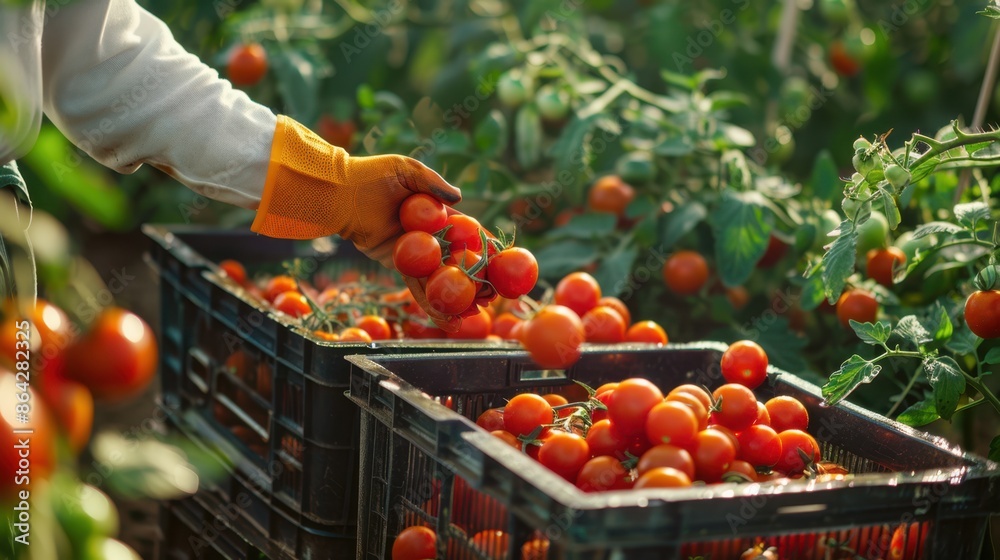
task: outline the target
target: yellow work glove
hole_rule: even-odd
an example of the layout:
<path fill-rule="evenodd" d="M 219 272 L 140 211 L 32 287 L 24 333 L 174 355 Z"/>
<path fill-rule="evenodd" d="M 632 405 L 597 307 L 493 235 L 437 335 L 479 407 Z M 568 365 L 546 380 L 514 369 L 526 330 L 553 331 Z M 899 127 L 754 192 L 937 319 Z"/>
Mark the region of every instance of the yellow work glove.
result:
<path fill-rule="evenodd" d="M 251 229 L 269 237 L 296 239 L 310 239 L 335 234 L 351 241 L 368 256 L 392 269 L 392 252 L 396 240 L 403 232 L 398 216 L 401 202 L 414 193 L 426 193 L 449 205 L 461 200 L 460 190 L 449 184 L 438 174 L 412 158 L 396 155 L 352 157 L 344 150 L 328 143 L 304 126 L 285 116 L 279 116 L 273 140 L 268 170 L 261 202 Z M 424 288 L 426 282 L 403 276 L 416 300 L 438 326 L 453 333 L 461 323 L 460 318 L 442 315 L 428 304 Z"/>

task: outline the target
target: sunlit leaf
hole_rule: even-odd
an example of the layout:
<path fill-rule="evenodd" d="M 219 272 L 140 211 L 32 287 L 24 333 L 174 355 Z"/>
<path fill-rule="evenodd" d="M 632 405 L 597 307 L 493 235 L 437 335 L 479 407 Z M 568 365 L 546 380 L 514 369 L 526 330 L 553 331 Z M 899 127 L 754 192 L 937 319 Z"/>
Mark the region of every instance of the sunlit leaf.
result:
<path fill-rule="evenodd" d="M 836 404 L 845 398 L 861 384 L 869 383 L 881 372 L 881 366 L 872 363 L 858 355 L 854 355 L 843 363 L 841 367 L 831 375 L 829 381 L 822 388 L 822 393 L 825 400 L 831 404 Z"/>

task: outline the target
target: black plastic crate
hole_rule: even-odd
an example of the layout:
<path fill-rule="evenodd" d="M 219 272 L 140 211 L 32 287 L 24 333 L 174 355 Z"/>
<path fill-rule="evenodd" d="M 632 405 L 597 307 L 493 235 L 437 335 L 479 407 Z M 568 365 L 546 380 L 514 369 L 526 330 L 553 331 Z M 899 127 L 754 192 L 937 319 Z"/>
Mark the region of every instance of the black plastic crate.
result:
<path fill-rule="evenodd" d="M 355 534 L 337 534 L 300 524 L 296 519 L 296 515 L 281 503 L 273 501 L 263 491 L 264 481 L 244 478 L 239 472 L 227 472 L 224 457 L 232 453 L 229 443 L 218 436 L 214 430 L 196 426 L 200 420 L 197 414 L 190 413 L 180 418 L 167 414 L 167 424 L 171 436 L 179 436 L 198 447 L 205 458 L 216 457 L 220 463 L 207 466 L 208 475 L 202 477 L 198 493 L 193 497 L 175 503 L 182 505 L 196 504 L 201 512 L 192 542 L 188 547 L 206 551 L 210 544 L 225 551 L 240 550 L 236 545 L 246 545 L 246 553 L 240 552 L 235 559 L 256 558 L 255 553 L 274 559 L 288 560 L 305 558 L 314 559 L 346 560 L 355 556 Z M 213 476 L 223 472 L 221 479 Z"/>
<path fill-rule="evenodd" d="M 143 231 L 151 239 L 150 260 L 160 275 L 162 402 L 175 416 L 185 415 L 203 436 L 218 446 L 224 441 L 234 480 L 263 481 L 259 492 L 276 508 L 280 507 L 300 525 L 336 534 L 354 534 L 356 516 L 358 439 L 357 410 L 343 395 L 349 387 L 349 364 L 343 359 L 346 355 L 372 353 L 388 354 L 467 351 L 505 346 L 484 341 L 381 341 L 373 343 L 330 343 L 314 338 L 284 317 L 264 308 L 240 287 L 219 274 L 215 262 L 230 258 L 240 260 L 250 272 L 263 270 L 278 273 L 281 262 L 295 257 L 333 277 L 341 273 L 385 275 L 389 272 L 357 251 L 350 243 L 308 242 L 267 238 L 248 231 L 232 231 L 190 226 L 144 226 Z"/>
<path fill-rule="evenodd" d="M 782 560 L 844 558 L 887 558 L 892 532 L 903 526 L 902 536 L 913 536 L 919 559 L 978 558 L 990 514 L 1000 511 L 1000 465 L 958 450 L 942 440 L 846 403 L 835 407 L 823 406 L 819 388 L 772 367 L 768 382 L 755 391 L 760 399 L 786 394 L 800 399 L 810 411 L 810 432 L 820 441 L 824 457 L 845 465 L 855 475 L 843 480 L 715 485 L 676 489 L 587 494 L 473 424 L 479 413 L 521 392 L 554 392 L 578 380 L 593 386 L 634 376 L 646 377 L 665 389 L 687 382 L 714 388 L 723 383 L 718 364 L 725 345 L 711 343 L 699 345 L 670 345 L 661 349 L 630 347 L 588 349 L 575 366 L 565 371 L 540 371 L 523 352 L 492 352 L 447 356 L 352 356 L 351 398 L 362 410 L 361 515 L 359 519 L 359 558 L 385 558 L 397 533 L 407 526 L 422 523 L 437 528 L 441 558 L 490 558 L 469 545 L 470 534 L 485 529 L 506 530 L 511 541 L 509 558 L 521 558 L 523 544 L 540 535 L 550 540 L 548 558 L 628 559 L 686 559 L 700 555 L 713 559 L 736 559 L 759 538 L 778 547 Z M 452 397 L 452 411 L 427 397 Z"/>
<path fill-rule="evenodd" d="M 194 497 L 167 502 L 161 505 L 160 518 L 163 539 L 159 546 L 159 560 L 265 560 L 273 557 L 240 535 L 233 520 L 212 511 L 202 500 Z"/>

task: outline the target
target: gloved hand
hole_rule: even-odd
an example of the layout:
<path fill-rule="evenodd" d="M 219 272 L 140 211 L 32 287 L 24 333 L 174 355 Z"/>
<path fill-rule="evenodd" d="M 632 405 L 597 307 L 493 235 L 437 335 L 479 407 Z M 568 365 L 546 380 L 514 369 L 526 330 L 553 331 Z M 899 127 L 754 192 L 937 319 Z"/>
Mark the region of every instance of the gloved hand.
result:
<path fill-rule="evenodd" d="M 352 157 L 344 150 L 328 143 L 304 126 L 285 116 L 279 116 L 271 151 L 271 158 L 261 202 L 251 229 L 269 237 L 296 239 L 310 239 L 335 234 L 352 241 L 365 254 L 391 268 L 393 246 L 403 231 L 398 218 L 399 208 L 403 200 L 415 193 L 427 193 L 449 206 L 461 200 L 460 190 L 449 184 L 438 174 L 412 158 L 395 155 Z M 442 315 L 429 305 L 424 290 L 425 281 L 403 276 L 417 302 L 443 331 L 454 332 L 461 325 L 461 318 Z"/>

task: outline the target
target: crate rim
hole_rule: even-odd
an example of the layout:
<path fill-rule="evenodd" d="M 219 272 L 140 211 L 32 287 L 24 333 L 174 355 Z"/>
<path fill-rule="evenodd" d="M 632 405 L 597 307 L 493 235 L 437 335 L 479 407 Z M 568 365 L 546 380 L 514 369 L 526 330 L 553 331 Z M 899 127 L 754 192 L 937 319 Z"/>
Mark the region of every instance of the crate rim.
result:
<path fill-rule="evenodd" d="M 426 393 L 391 372 L 382 364 L 425 358 L 445 359 L 476 358 L 528 358 L 527 352 L 490 351 L 470 353 L 455 353 L 444 356 L 432 354 L 384 355 L 375 354 L 346 356 L 347 360 L 364 371 L 380 375 L 379 386 L 394 386 L 399 397 L 420 408 L 437 420 L 461 426 L 459 437 L 478 451 L 512 471 L 532 485 L 545 491 L 552 500 L 566 507 L 582 511 L 622 507 L 645 507 L 663 503 L 724 498 L 739 499 L 811 492 L 821 497 L 823 492 L 860 487 L 911 486 L 944 482 L 957 485 L 969 480 L 1000 479 L 1000 464 L 962 449 L 941 438 L 905 425 L 845 401 L 836 405 L 888 429 L 897 431 L 965 461 L 967 466 L 882 473 L 859 473 L 843 480 L 835 479 L 803 482 L 797 480 L 780 484 L 770 482 L 758 483 L 726 483 L 679 489 L 656 489 L 616 491 L 588 494 L 523 454 L 511 452 L 508 445 L 483 431 L 471 420 L 435 401 L 427 398 Z M 723 351 L 729 346 L 723 342 L 707 341 L 695 343 L 671 343 L 654 346 L 647 344 L 623 345 L 590 345 L 584 352 L 661 352 L 665 350 L 702 350 Z M 781 381 L 821 398 L 820 387 L 779 368 L 768 366 L 769 383 Z M 459 461 L 451 461 L 459 467 L 455 470 L 471 483 L 475 483 L 475 473 L 466 472 Z M 1000 501 L 992 511 L 1000 513 Z M 351 401 L 360 404 L 356 396 L 350 395 Z"/>

